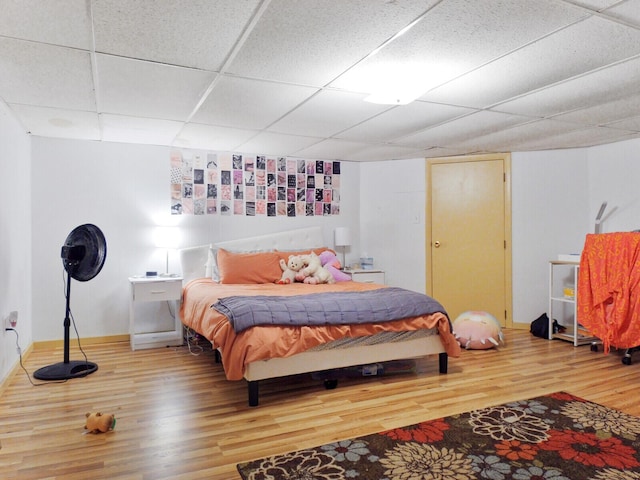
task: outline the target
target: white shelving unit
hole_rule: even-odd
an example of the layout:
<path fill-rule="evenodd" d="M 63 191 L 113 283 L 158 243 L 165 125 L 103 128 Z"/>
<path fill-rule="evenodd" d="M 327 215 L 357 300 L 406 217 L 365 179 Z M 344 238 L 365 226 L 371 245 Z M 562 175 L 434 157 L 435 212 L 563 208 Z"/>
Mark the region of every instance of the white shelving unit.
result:
<path fill-rule="evenodd" d="M 577 317 L 577 292 L 579 269 L 579 262 L 573 261 L 566 261 L 554 260 L 549 262 L 549 305 L 548 309 L 549 325 L 549 339 L 559 339 L 570 342 L 575 346 L 591 344 L 600 340 L 595 337 L 582 333 L 582 327 L 578 324 Z M 559 307 L 569 305 L 573 314 L 573 320 L 572 325 L 565 325 L 561 319 L 557 321 L 562 325 L 568 329 L 562 333 L 553 333 L 554 310 L 557 311 Z M 561 270 L 564 274 L 564 279 L 568 274 L 573 276 L 574 295 L 572 297 L 559 293 L 563 290 L 562 286 L 557 285 L 557 279 Z"/>

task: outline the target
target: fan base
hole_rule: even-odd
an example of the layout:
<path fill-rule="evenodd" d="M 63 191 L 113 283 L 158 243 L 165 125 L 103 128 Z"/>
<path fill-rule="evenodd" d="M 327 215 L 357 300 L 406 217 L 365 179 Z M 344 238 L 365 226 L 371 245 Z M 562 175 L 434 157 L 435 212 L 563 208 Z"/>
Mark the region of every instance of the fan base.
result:
<path fill-rule="evenodd" d="M 62 380 L 83 377 L 92 373 L 98 369 L 98 365 L 92 362 L 80 361 L 71 361 L 66 363 L 62 362 L 43 367 L 35 371 L 33 375 L 36 379 L 45 380 Z"/>

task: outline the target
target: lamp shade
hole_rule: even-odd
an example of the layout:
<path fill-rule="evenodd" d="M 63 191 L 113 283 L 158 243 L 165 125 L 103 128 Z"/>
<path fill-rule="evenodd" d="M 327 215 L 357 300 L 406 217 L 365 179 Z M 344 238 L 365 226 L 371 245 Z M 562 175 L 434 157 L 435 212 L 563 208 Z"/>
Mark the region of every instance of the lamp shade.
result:
<path fill-rule="evenodd" d="M 180 240 L 180 231 L 178 227 L 174 226 L 157 226 L 154 232 L 154 242 L 156 247 L 161 248 L 173 249 L 178 247 Z"/>
<path fill-rule="evenodd" d="M 334 243 L 336 247 L 343 247 L 351 245 L 351 233 L 349 228 L 345 227 L 337 227 L 334 232 Z"/>

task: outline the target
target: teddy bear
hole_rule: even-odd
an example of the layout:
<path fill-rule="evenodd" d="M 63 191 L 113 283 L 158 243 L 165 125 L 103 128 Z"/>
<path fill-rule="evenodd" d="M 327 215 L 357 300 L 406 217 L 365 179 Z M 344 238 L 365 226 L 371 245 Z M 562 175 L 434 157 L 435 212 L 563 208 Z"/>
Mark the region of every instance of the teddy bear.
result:
<path fill-rule="evenodd" d="M 115 428 L 116 420 L 115 415 L 111 414 L 103 414 L 99 412 L 92 413 L 86 413 L 86 422 L 84 428 L 88 430 L 88 433 L 104 433 Z"/>
<path fill-rule="evenodd" d="M 282 258 L 279 262 L 283 273 L 280 279 L 275 282 L 278 284 L 288 284 L 296 282 L 296 276 L 301 269 L 305 266 L 303 256 L 299 255 L 289 255 L 287 263 Z"/>
<path fill-rule="evenodd" d="M 321 252 L 319 256 L 322 266 L 326 268 L 332 276 L 336 282 L 351 281 L 351 276 L 345 273 L 341 269 L 341 264 L 339 260 L 334 252 L 330 250 L 326 250 Z"/>
<path fill-rule="evenodd" d="M 491 314 L 481 311 L 467 311 L 458 316 L 453 323 L 453 333 L 456 339 L 461 346 L 467 349 L 489 349 L 504 344 L 504 337 L 499 322 Z"/>
<path fill-rule="evenodd" d="M 315 284 L 326 283 L 330 284 L 335 283 L 335 280 L 329 271 L 322 266 L 320 258 L 315 252 L 311 252 L 310 254 L 301 256 L 304 266 L 296 275 L 296 281 L 311 284 Z"/>

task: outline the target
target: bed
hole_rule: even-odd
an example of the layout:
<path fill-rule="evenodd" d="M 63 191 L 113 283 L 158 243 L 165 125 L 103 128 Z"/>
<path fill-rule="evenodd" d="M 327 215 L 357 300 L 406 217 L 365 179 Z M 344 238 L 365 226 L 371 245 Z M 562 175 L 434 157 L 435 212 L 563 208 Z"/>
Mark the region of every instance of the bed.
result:
<path fill-rule="evenodd" d="M 280 275 L 279 259 L 289 255 L 313 251 L 317 253 L 325 249 L 320 226 L 182 249 L 179 253 L 184 281 L 180 313 L 183 324 L 205 337 L 219 353 L 227 380 L 247 380 L 249 406 L 257 406 L 259 402 L 259 381 L 297 374 L 316 372 L 396 360 L 438 355 L 440 373 L 447 373 L 449 356 L 459 356 L 460 348 L 452 334 L 446 311 L 428 296 L 383 285 L 353 282 L 337 282 L 332 284 L 312 285 L 301 283 L 282 285 L 274 283 Z M 335 312 L 324 312 L 324 317 L 317 325 L 277 324 L 257 324 L 237 332 L 237 315 L 231 315 L 220 307 L 232 298 L 246 312 L 252 313 L 248 305 L 253 301 L 263 309 L 267 301 L 280 306 L 287 304 L 305 305 L 325 297 L 329 300 L 327 310 L 335 310 L 343 302 L 354 302 L 364 298 L 390 305 L 388 312 L 377 311 L 375 315 L 359 313 L 360 321 L 345 324 L 341 320 L 326 322 L 327 318 L 334 316 Z M 411 295 L 411 305 L 429 304 L 428 313 L 419 310 L 414 316 L 369 322 L 369 318 L 395 314 L 392 298 L 396 295 Z M 318 313 L 314 308 L 310 308 L 312 318 Z"/>

